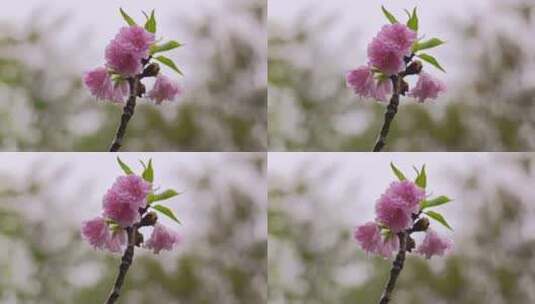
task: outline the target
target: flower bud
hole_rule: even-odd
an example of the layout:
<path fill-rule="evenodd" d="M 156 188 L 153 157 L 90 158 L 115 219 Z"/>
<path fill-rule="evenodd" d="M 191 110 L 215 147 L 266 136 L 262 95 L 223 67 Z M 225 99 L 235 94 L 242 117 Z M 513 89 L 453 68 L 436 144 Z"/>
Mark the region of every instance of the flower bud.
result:
<path fill-rule="evenodd" d="M 151 64 L 147 66 L 143 72 L 143 77 L 154 77 L 158 75 L 160 70 L 160 66 L 156 63 L 151 63 Z"/>
<path fill-rule="evenodd" d="M 406 249 L 408 252 L 412 252 L 412 251 L 415 247 L 416 245 L 415 240 L 411 237 L 409 236 L 407 239 L 407 244 Z"/>
<path fill-rule="evenodd" d="M 140 82 L 138 86 L 138 90 L 137 95 L 138 97 L 142 97 L 146 92 L 146 88 L 145 85 Z"/>
<path fill-rule="evenodd" d="M 423 66 L 421 62 L 421 61 L 416 60 L 410 64 L 407 68 L 405 72 L 406 75 L 410 75 L 419 74 L 422 70 Z"/>
<path fill-rule="evenodd" d="M 140 223 L 140 227 L 147 226 L 154 226 L 156 223 L 158 218 L 157 214 L 153 211 L 152 211 L 148 213 L 142 218 L 142 219 Z"/>
<path fill-rule="evenodd" d="M 409 84 L 403 79 L 401 79 L 400 84 L 400 94 L 404 96 L 405 96 L 409 89 Z"/>
<path fill-rule="evenodd" d="M 424 218 L 419 219 L 414 225 L 412 229 L 414 232 L 425 231 L 427 230 L 430 224 L 428 219 L 424 217 Z"/>
<path fill-rule="evenodd" d="M 136 230 L 135 233 L 135 246 L 139 247 L 143 244 L 144 240 L 143 234 L 140 233 L 139 230 Z"/>

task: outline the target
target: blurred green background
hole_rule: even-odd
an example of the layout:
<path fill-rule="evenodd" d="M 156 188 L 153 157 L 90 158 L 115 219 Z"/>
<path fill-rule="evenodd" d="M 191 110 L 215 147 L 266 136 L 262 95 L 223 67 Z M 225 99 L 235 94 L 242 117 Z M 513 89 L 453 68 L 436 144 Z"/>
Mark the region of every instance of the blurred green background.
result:
<path fill-rule="evenodd" d="M 345 87 L 344 72 L 366 63 L 366 46 L 386 19 L 381 15 L 380 6 L 384 5 L 401 18 L 404 14 L 402 9 L 419 6 L 422 34 L 428 38 L 437 36 L 447 41 L 445 45 L 431 51 L 441 62 L 448 72 L 444 74 L 428 65 L 425 70 L 447 82 L 450 91 L 434 103 L 418 104 L 409 98 L 402 98 L 400 111 L 396 117 L 388 139 L 386 151 L 530 151 L 534 149 L 535 113 L 535 47 L 529 37 L 535 35 L 535 4 L 530 0 L 501 1 L 497 0 L 454 1 L 446 3 L 409 0 L 392 0 L 360 2 L 337 0 L 328 3 L 296 1 L 293 15 L 285 2 L 275 0 L 270 3 L 269 28 L 269 95 L 268 100 L 270 149 L 274 151 L 371 151 L 383 120 L 385 106 L 369 100 L 362 100 Z"/>
<path fill-rule="evenodd" d="M 155 168 L 155 184 L 163 189 L 173 188 L 184 193 L 164 203 L 176 212 L 183 224 L 179 225 L 160 216 L 164 223 L 181 234 L 184 241 L 172 251 L 155 255 L 146 250 L 137 248 L 133 264 L 129 271 L 118 303 L 196 303 L 265 303 L 267 299 L 267 283 L 266 162 L 265 155 L 260 153 L 182 154 L 130 154 L 121 154 L 122 159 L 138 171 L 142 169 L 137 159 L 146 160 L 152 157 Z M 13 304 L 102 303 L 109 293 L 120 264 L 120 257 L 95 250 L 79 236 L 81 222 L 100 214 L 102 195 L 121 172 L 114 157 L 101 154 L 61 154 L 6 154 L 0 155 L 0 303 Z"/>
<path fill-rule="evenodd" d="M 382 155 L 315 154 L 305 153 L 289 155 L 280 154 L 269 159 L 269 182 L 268 269 L 269 303 L 276 304 L 308 303 L 377 303 L 388 278 L 391 261 L 365 254 L 352 238 L 353 227 L 374 219 L 374 205 L 376 200 L 395 177 L 390 171 L 389 165 L 392 160 L 407 174 L 412 175 L 411 165 L 427 164 L 428 173 L 428 191 L 435 195 L 447 195 L 455 200 L 451 203 L 437 208 L 454 228 L 452 233 L 435 222 L 430 223 L 439 233 L 454 240 L 454 250 L 450 255 L 426 260 L 419 256 L 409 255 L 397 284 L 392 303 L 401 304 L 447 303 L 464 304 L 535 303 L 535 227 L 533 220 L 535 213 L 535 154 L 481 154 L 421 153 Z"/>
<path fill-rule="evenodd" d="M 185 73 L 185 77 L 178 79 L 186 93 L 179 101 L 158 107 L 145 101 L 139 102 L 135 116 L 129 125 L 124 146 L 124 151 L 264 151 L 267 145 L 266 28 L 266 3 L 262 0 L 224 0 L 217 3 L 188 0 L 178 4 L 170 0 L 144 1 L 115 1 L 99 0 L 81 4 L 70 1 L 53 1 L 29 0 L 22 3 L 13 3 L 0 12 L 0 150 L 47 151 L 106 151 L 111 143 L 122 112 L 122 107 L 95 101 L 80 82 L 83 72 L 103 64 L 105 47 L 124 23 L 118 11 L 120 6 L 140 21 L 142 17 L 140 9 L 149 10 L 155 7 L 160 27 L 158 34 L 170 39 L 177 39 L 186 46 L 168 54 Z M 164 69 L 169 76 L 178 77 L 172 71 Z"/>

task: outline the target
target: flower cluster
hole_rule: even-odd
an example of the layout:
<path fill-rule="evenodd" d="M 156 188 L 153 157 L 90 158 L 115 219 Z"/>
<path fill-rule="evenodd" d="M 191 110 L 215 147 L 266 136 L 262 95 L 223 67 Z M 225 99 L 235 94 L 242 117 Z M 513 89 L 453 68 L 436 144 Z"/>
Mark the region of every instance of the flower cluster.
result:
<path fill-rule="evenodd" d="M 138 26 L 121 8 L 121 13 L 129 26 L 122 27 L 114 38 L 107 46 L 105 50 L 105 66 L 88 71 L 83 78 L 84 83 L 94 97 L 101 100 L 106 100 L 118 103 L 124 103 L 129 96 L 142 97 L 146 90 L 136 86 L 136 92 L 134 92 L 133 81 L 138 81 L 146 77 L 156 77 L 155 85 L 146 96 L 157 104 L 161 104 L 165 100 L 172 101 L 183 92 L 178 84 L 170 79 L 160 74 L 158 64 L 149 62 L 154 59 L 170 67 L 177 72 L 181 73 L 172 60 L 164 56 L 153 57 L 157 53 L 170 50 L 182 46 L 177 41 L 170 41 L 158 46 L 155 35 L 156 29 L 156 22 L 153 11 L 150 17 L 147 17 L 147 21 L 144 27 Z"/>
<path fill-rule="evenodd" d="M 379 101 L 387 101 L 387 95 L 394 94 L 408 95 L 415 98 L 421 103 L 428 99 L 436 99 L 439 94 L 446 91 L 444 83 L 428 74 L 421 72 L 422 68 L 421 62 L 413 59 L 417 57 L 429 63 L 442 70 L 443 69 L 435 58 L 419 51 L 432 48 L 445 43 L 438 38 L 434 38 L 424 41 L 418 38 L 418 16 L 415 8 L 410 16 L 407 24 L 400 24 L 395 17 L 383 7 L 383 11 L 391 24 L 384 25 L 368 46 L 367 52 L 368 58 L 368 63 L 346 74 L 346 83 L 349 88 L 353 89 L 354 93 L 365 98 L 372 98 Z M 407 83 L 403 80 L 404 76 L 419 74 L 418 84 L 410 91 Z M 400 80 L 399 88 L 395 93 L 393 83 Z"/>
<path fill-rule="evenodd" d="M 158 222 L 158 217 L 154 211 L 148 212 L 149 208 L 159 211 L 177 221 L 171 210 L 161 205 L 153 205 L 155 201 L 167 199 L 178 194 L 173 190 L 168 190 L 160 194 L 153 193 L 152 178 L 153 174 L 152 161 L 147 165 L 142 176 L 135 175 L 126 165 L 119 160 L 119 163 L 127 175 L 119 176 L 104 196 L 102 206 L 102 215 L 83 223 L 81 231 L 83 237 L 93 247 L 107 250 L 113 253 L 119 253 L 124 251 L 125 247 L 129 245 L 129 240 L 133 244 L 153 250 L 156 254 L 163 250 L 170 250 L 180 242 L 180 235 Z M 138 229 L 148 226 L 155 226 L 149 239 L 143 245 L 143 238 Z M 132 235 L 128 237 L 128 231 L 131 231 Z"/>
<path fill-rule="evenodd" d="M 420 246 L 416 249 L 416 253 L 423 255 L 428 259 L 434 256 L 442 256 L 452 248 L 452 241 L 440 236 L 429 227 L 429 218 L 434 219 L 450 228 L 443 216 L 434 211 L 425 211 L 429 208 L 445 204 L 452 201 L 443 195 L 431 200 L 426 199 L 425 187 L 427 182 L 425 166 L 418 172 L 418 176 L 414 182 L 407 180 L 403 174 L 392 163 L 392 169 L 400 181 L 393 182 L 376 203 L 376 219 L 357 227 L 353 234 L 354 238 L 363 250 L 368 253 L 380 255 L 384 257 L 391 257 L 394 252 L 400 249 L 399 234 L 407 234 L 409 243 L 406 249 L 410 253 L 416 244 L 410 235 L 415 232 L 425 231 L 426 235 Z"/>

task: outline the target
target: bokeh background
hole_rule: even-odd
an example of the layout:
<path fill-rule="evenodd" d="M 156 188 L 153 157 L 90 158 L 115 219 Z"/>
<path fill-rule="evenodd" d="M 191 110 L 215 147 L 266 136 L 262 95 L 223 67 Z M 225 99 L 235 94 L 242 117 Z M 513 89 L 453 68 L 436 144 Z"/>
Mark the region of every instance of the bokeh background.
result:
<path fill-rule="evenodd" d="M 184 240 L 175 250 L 155 255 L 146 250 L 137 248 L 133 265 L 129 271 L 119 303 L 145 304 L 154 303 L 220 303 L 224 304 L 243 303 L 265 303 L 267 299 L 267 227 L 266 162 L 265 155 L 260 153 L 180 154 L 129 154 L 120 154 L 122 159 L 139 172 L 142 168 L 138 161 L 152 158 L 155 170 L 155 185 L 163 189 L 172 188 L 185 193 L 165 202 L 181 218 L 181 226 L 161 216 L 161 220 L 181 234 Z M 0 160 L 0 303 L 21 304 L 102 303 L 109 293 L 120 264 L 120 256 L 94 250 L 80 235 L 81 221 L 100 215 L 102 196 L 121 173 L 114 156 L 101 154 L 18 154 L 2 153 Z"/>
<path fill-rule="evenodd" d="M 352 1 L 348 0 L 315 1 L 295 0 L 290 2 L 282 0 L 269 0 L 268 22 L 269 42 L 269 84 L 268 103 L 270 150 L 278 151 L 370 151 L 383 122 L 384 105 L 368 100 L 362 100 L 345 87 L 344 76 L 346 72 L 367 62 L 366 53 L 367 45 L 386 21 L 380 9 L 383 4 L 399 18 L 405 17 L 404 8 L 418 7 L 421 33 L 428 38 L 439 37 L 448 43 L 429 52 L 437 57 L 446 70 L 446 74 L 426 64 L 425 70 L 445 81 L 450 90 L 434 103 L 417 104 L 414 100 L 403 98 L 388 139 L 387 151 L 530 151 L 534 149 L 535 113 L 535 45 L 531 38 L 535 33 L 535 3 L 530 0 L 419 1 L 411 0 Z"/>
<path fill-rule="evenodd" d="M 168 53 L 186 75 L 178 79 L 186 92 L 179 102 L 157 107 L 145 100 L 140 102 L 134 118 L 129 125 L 124 150 L 129 151 L 264 151 L 267 145 L 267 85 L 266 0 L 232 0 L 210 1 L 186 0 L 123 1 L 113 0 L 76 1 L 64 0 L 24 0 L 5 4 L 0 13 L 0 148 L 5 151 L 106 151 L 111 142 L 122 112 L 122 107 L 96 101 L 81 84 L 82 72 L 104 64 L 104 48 L 124 24 L 119 12 L 120 6 L 139 22 L 144 19 L 142 11 L 156 10 L 158 25 L 158 36 L 178 40 L 186 46 Z M 164 74 L 179 78 L 174 72 L 164 67 Z"/>
<path fill-rule="evenodd" d="M 434 221 L 431 226 L 441 234 L 453 239 L 456 247 L 450 256 L 426 260 L 419 256 L 409 256 L 397 284 L 393 300 L 399 304 L 449 303 L 466 304 L 535 303 L 535 226 L 532 219 L 535 215 L 535 154 L 495 153 L 485 154 L 417 153 L 405 154 L 393 153 L 386 155 L 329 153 L 272 153 L 268 165 L 269 174 L 268 269 L 269 303 L 277 304 L 306 303 L 377 303 L 389 275 L 391 261 L 365 254 L 351 237 L 355 226 L 374 219 L 374 206 L 377 199 L 395 178 L 389 167 L 391 160 L 408 176 L 414 173 L 411 167 L 426 164 L 428 175 L 428 193 L 435 195 L 447 195 L 455 201 L 436 208 L 454 228 L 453 233 Z"/>

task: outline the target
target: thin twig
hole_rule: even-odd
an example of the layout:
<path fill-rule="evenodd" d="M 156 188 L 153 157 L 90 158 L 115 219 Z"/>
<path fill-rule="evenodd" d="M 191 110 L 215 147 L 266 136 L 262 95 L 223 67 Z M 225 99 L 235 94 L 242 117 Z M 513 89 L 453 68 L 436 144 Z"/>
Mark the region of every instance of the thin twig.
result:
<path fill-rule="evenodd" d="M 391 79 L 393 86 L 393 94 L 387 107 L 384 118 L 384 122 L 380 133 L 374 147 L 373 152 L 379 152 L 383 149 L 386 144 L 386 139 L 390 130 L 390 126 L 397 112 L 399 104 L 400 96 L 400 86 L 402 78 L 398 76 L 392 76 Z"/>
<path fill-rule="evenodd" d="M 136 105 L 136 98 L 138 94 L 140 82 L 138 76 L 133 78 L 129 78 L 128 81 L 130 90 L 130 94 L 127 103 L 123 109 L 123 113 L 121 117 L 121 121 L 112 144 L 109 150 L 111 152 L 117 152 L 121 148 L 123 139 L 125 135 L 127 126 L 129 121 L 133 117 Z"/>
<path fill-rule="evenodd" d="M 406 254 L 408 233 L 404 231 L 398 234 L 399 242 L 399 251 L 395 259 L 391 270 L 389 279 L 386 285 L 382 296 L 378 304 L 387 304 L 391 299 L 393 291 L 395 287 L 396 282 L 403 268 Z"/>
<path fill-rule="evenodd" d="M 115 303 L 118 298 L 127 273 L 132 263 L 134 255 L 134 248 L 136 243 L 135 236 L 136 229 L 131 227 L 126 228 L 128 240 L 128 245 L 122 257 L 120 266 L 119 267 L 119 272 L 112 290 L 105 304 L 111 304 Z"/>

